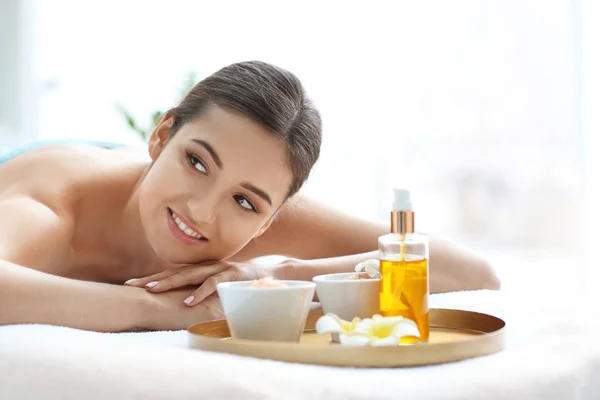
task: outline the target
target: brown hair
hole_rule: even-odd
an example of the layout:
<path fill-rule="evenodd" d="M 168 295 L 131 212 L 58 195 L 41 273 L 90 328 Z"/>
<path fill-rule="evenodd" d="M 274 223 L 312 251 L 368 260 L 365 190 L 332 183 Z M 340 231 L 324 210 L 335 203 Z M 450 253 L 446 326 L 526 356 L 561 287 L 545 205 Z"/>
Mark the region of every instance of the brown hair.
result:
<path fill-rule="evenodd" d="M 170 109 L 169 114 L 175 118 L 170 131 L 170 136 L 174 135 L 184 124 L 197 117 L 209 106 L 216 105 L 241 113 L 263 125 L 287 145 L 291 170 L 294 178 L 288 191 L 288 198 L 298 192 L 308 177 L 319 156 L 322 137 L 320 114 L 306 94 L 300 81 L 294 74 L 280 68 L 258 60 L 233 64 L 223 68 L 195 85 L 177 107 Z"/>

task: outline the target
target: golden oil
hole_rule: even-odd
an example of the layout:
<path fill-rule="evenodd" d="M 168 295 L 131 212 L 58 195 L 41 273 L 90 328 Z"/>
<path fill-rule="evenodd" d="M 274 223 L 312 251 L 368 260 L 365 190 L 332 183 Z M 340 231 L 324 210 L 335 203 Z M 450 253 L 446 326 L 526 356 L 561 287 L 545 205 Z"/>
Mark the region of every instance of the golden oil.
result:
<path fill-rule="evenodd" d="M 399 257 L 386 260 L 380 260 L 380 271 L 381 275 L 380 288 L 380 313 L 384 316 L 401 316 L 413 320 L 418 326 L 420 338 L 403 338 L 401 342 L 406 343 L 425 341 L 429 339 L 428 270 L 428 259 L 409 255 L 403 260 Z"/>

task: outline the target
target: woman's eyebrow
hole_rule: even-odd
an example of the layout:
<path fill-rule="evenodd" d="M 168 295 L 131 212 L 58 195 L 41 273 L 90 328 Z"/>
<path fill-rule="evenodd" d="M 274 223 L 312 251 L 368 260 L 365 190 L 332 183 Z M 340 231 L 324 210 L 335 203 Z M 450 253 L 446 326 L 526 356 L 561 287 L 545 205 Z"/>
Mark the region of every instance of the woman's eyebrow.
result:
<path fill-rule="evenodd" d="M 205 148 L 210 155 L 213 159 L 216 165 L 221 169 L 223 169 L 223 165 L 220 158 L 212 146 L 206 141 L 201 139 L 193 138 L 191 141 Z M 252 184 L 248 182 L 242 182 L 241 186 L 250 191 L 254 193 L 263 199 L 272 207 L 272 202 L 271 198 L 264 190 L 260 189 Z"/>
<path fill-rule="evenodd" d="M 272 201 L 269 195 L 264 191 L 260 189 L 248 182 L 242 182 L 241 185 L 243 187 L 250 191 L 251 191 L 257 195 L 262 198 L 272 206 Z"/>
<path fill-rule="evenodd" d="M 223 165 L 221 160 L 217 153 L 212 146 L 207 142 L 204 140 L 194 138 L 190 140 L 195 143 L 204 147 L 211 156 L 216 165 L 220 168 L 218 169 L 223 169 Z"/>

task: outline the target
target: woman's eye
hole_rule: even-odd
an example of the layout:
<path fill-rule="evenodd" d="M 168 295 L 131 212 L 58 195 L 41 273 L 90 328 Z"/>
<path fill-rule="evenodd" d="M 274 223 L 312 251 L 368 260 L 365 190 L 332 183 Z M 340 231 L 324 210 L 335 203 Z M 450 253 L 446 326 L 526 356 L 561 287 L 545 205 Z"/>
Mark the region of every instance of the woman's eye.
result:
<path fill-rule="evenodd" d="M 188 158 L 191 165 L 196 169 L 204 173 L 208 172 L 207 171 L 206 167 L 198 157 L 192 154 L 188 154 Z"/>
<path fill-rule="evenodd" d="M 255 206 L 246 198 L 245 197 L 240 195 L 238 195 L 234 196 L 234 198 L 238 203 L 241 207 L 249 211 L 257 212 L 257 210 Z"/>

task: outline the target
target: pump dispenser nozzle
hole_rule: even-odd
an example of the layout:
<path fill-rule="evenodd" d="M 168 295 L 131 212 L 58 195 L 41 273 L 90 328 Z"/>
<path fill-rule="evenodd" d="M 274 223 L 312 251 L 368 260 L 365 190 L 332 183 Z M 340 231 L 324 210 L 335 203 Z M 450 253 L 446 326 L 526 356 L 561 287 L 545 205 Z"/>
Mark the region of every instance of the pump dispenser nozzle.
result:
<path fill-rule="evenodd" d="M 394 198 L 393 211 L 412 211 L 412 205 L 410 195 L 410 191 L 404 189 L 400 189 L 394 188 Z"/>
<path fill-rule="evenodd" d="M 403 189 L 394 188 L 394 199 L 393 210 L 391 213 L 391 232 L 403 234 L 410 233 L 414 233 L 414 213 L 412 210 L 412 205 L 410 197 L 410 191 Z"/>

